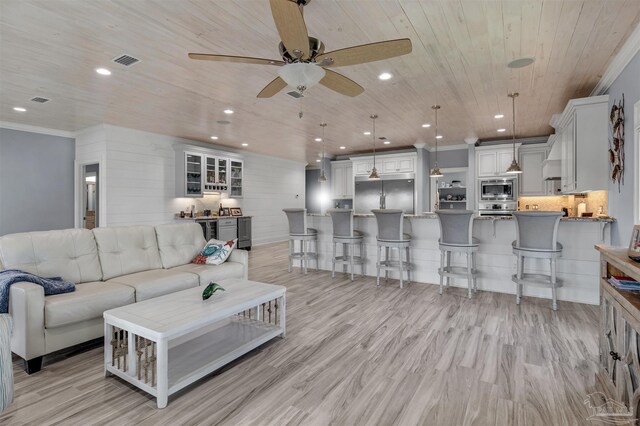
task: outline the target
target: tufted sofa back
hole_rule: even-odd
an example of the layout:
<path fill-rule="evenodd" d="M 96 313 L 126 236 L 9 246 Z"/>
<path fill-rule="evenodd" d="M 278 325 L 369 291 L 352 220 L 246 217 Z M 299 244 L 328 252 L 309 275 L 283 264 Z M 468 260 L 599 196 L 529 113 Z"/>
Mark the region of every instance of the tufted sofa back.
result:
<path fill-rule="evenodd" d="M 103 276 L 96 244 L 92 231 L 85 229 L 59 230 L 11 234 L 0 237 L 0 263 L 4 269 L 17 269 L 44 277 L 60 277 L 75 283 L 80 283 L 101 280 Z"/>
<path fill-rule="evenodd" d="M 159 254 L 154 226 L 128 226 L 126 227 L 114 227 L 94 228 L 93 233 L 97 244 L 98 252 L 104 280 L 106 280 L 123 275 L 149 270 L 162 268 L 162 263 Z"/>
<path fill-rule="evenodd" d="M 187 223 L 183 223 L 159 225 L 155 228 L 161 261 L 164 268 L 169 268 L 190 263 L 195 256 L 202 250 L 206 242 L 204 238 L 201 226 L 193 221 Z"/>

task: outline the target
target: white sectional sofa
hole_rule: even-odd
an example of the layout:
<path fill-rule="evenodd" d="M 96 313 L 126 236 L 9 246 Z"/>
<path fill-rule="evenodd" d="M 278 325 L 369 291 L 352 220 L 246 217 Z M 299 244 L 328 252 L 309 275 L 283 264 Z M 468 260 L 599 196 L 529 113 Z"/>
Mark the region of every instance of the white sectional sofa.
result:
<path fill-rule="evenodd" d="M 40 369 L 43 355 L 102 336 L 103 332 L 103 312 L 109 309 L 231 277 L 247 279 L 248 270 L 248 253 L 243 250 L 234 250 L 228 260 L 220 266 L 200 265 L 190 263 L 206 243 L 200 226 L 194 222 L 154 226 L 108 227 L 90 230 L 76 229 L 11 234 L 0 237 L 0 269 L 18 269 L 44 277 L 60 276 L 77 284 L 75 292 L 45 297 L 41 286 L 25 282 L 15 284 L 10 287 L 9 312 L 13 318 L 12 351 L 24 359 L 26 370 L 30 374 Z"/>

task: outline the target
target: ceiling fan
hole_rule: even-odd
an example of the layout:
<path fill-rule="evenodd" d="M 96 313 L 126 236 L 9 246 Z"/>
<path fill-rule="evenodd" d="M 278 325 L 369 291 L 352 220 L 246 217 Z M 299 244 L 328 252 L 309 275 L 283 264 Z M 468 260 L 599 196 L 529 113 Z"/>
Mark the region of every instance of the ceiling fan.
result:
<path fill-rule="evenodd" d="M 362 93 L 364 88 L 352 80 L 327 68 L 353 65 L 377 61 L 407 54 L 412 51 L 412 44 L 408 38 L 378 42 L 345 48 L 326 53 L 324 45 L 318 38 L 309 37 L 303 15 L 303 7 L 312 0 L 270 0 L 271 11 L 280 37 L 279 50 L 283 60 L 275 60 L 249 57 L 194 53 L 187 54 L 192 59 L 201 60 L 269 65 L 280 67 L 278 71 L 279 76 L 269 83 L 256 97 L 261 98 L 272 97 L 288 85 L 292 86 L 302 95 L 305 90 L 318 83 L 341 94 L 353 97 Z"/>

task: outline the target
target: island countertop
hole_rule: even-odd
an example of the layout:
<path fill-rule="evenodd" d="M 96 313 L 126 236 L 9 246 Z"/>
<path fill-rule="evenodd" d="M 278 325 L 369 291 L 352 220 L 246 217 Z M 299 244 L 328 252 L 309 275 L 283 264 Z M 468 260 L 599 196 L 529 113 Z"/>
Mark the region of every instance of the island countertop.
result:
<path fill-rule="evenodd" d="M 609 217 L 562 217 L 561 221 L 584 222 L 601 222 L 610 223 L 615 222 L 615 218 Z M 432 212 L 423 212 L 425 213 L 413 214 L 405 214 L 404 217 L 410 219 L 437 219 L 437 215 Z M 504 216 L 482 216 L 476 215 L 473 220 L 514 220 L 512 215 Z M 374 214 L 354 214 L 354 218 L 373 218 Z M 308 213 L 308 216 L 319 217 L 328 217 L 328 214 Z"/>

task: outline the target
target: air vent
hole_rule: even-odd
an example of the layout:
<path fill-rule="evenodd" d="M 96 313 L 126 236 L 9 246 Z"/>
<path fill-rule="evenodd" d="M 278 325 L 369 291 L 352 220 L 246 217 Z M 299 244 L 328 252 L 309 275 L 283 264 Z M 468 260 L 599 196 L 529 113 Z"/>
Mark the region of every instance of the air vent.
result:
<path fill-rule="evenodd" d="M 217 120 L 219 121 L 215 121 L 219 124 L 223 125 L 227 125 L 231 123 L 230 121 L 226 120 Z"/>
<path fill-rule="evenodd" d="M 295 98 L 299 98 L 304 97 L 302 94 L 296 91 L 291 91 L 286 93 L 288 94 L 288 95 Z"/>
<path fill-rule="evenodd" d="M 113 59 L 111 60 L 114 62 L 128 67 L 136 63 L 140 62 L 140 60 L 136 58 L 129 55 L 124 54 L 120 56 Z"/>
<path fill-rule="evenodd" d="M 31 101 L 39 103 L 45 103 L 47 102 L 51 100 L 46 98 L 40 97 L 33 97 L 31 100 Z"/>
<path fill-rule="evenodd" d="M 379 137 L 379 140 L 383 140 L 381 141 L 387 140 L 387 137 L 383 136 Z"/>

